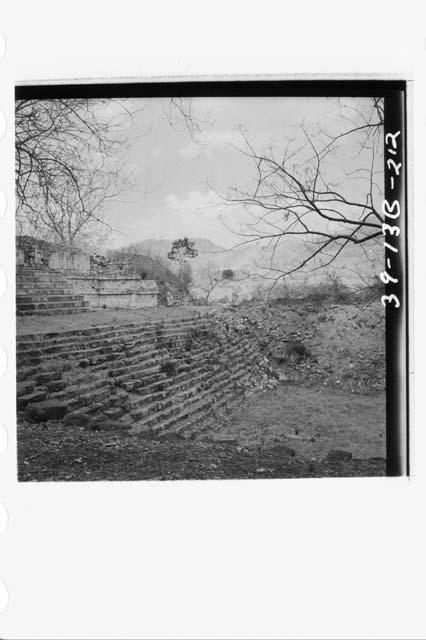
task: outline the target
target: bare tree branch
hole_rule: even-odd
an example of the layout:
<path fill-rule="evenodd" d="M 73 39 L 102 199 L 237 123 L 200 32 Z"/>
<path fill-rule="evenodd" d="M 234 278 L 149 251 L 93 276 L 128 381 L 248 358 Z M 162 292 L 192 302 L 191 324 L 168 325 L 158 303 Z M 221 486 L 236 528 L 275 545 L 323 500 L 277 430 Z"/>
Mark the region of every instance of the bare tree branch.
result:
<path fill-rule="evenodd" d="M 98 224 L 105 224 L 102 216 L 105 203 L 130 188 L 132 183 L 130 174 L 123 169 L 123 152 L 126 147 L 128 131 L 133 119 L 133 112 L 124 104 L 115 104 L 115 113 L 111 114 L 110 105 L 97 100 L 77 99 L 58 100 L 20 100 L 16 102 L 15 128 L 17 219 L 21 229 L 25 229 L 34 235 L 48 236 L 66 246 L 73 246 L 82 230 Z"/>
<path fill-rule="evenodd" d="M 288 143 L 278 161 L 273 148 L 257 150 L 247 136 L 243 136 L 245 146 L 240 151 L 253 163 L 253 178 L 250 187 L 233 187 L 221 199 L 226 207 L 238 207 L 245 215 L 245 230 L 226 227 L 242 239 L 233 248 L 254 243 L 269 248 L 269 262 L 261 267 L 264 278 L 272 280 L 274 284 L 284 278 L 298 272 L 315 271 L 330 265 L 351 246 L 375 246 L 382 233 L 383 214 L 376 204 L 381 196 L 381 189 L 375 177 L 379 173 L 377 167 L 382 158 L 383 100 L 375 97 L 364 112 L 352 107 L 353 113 L 347 114 L 339 103 L 340 121 L 350 121 L 350 126 L 332 135 L 321 130 L 316 136 L 301 126 L 301 133 L 305 139 L 309 153 L 306 159 L 306 145 L 299 144 L 295 151 Z M 294 265 L 283 265 L 282 241 L 291 237 L 304 241 L 306 251 Z M 334 186 L 330 180 L 330 166 L 342 170 L 346 176 L 340 184 Z M 347 158 L 349 151 L 358 148 L 356 157 Z M 353 169 L 354 161 L 362 165 Z"/>

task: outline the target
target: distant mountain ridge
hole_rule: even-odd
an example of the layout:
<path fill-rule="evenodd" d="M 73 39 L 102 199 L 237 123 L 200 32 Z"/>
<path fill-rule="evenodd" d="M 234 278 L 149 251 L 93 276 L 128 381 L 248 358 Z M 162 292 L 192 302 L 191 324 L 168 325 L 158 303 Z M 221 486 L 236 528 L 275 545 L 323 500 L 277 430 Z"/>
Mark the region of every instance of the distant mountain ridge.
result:
<path fill-rule="evenodd" d="M 120 251 L 124 249 L 147 254 L 151 253 L 166 258 L 172 246 L 173 239 L 160 239 L 151 238 L 133 243 L 122 249 Z M 200 254 L 209 253 L 214 253 L 226 251 L 225 248 L 216 244 L 207 238 L 189 237 L 189 241 L 194 242 L 194 245 Z"/>
<path fill-rule="evenodd" d="M 252 243 L 242 244 L 232 249 L 226 249 L 207 238 L 195 237 L 189 237 L 198 252 L 198 256 L 190 261 L 192 270 L 195 277 L 208 269 L 220 271 L 226 269 L 231 269 L 242 274 L 264 273 L 270 264 L 272 247 L 263 246 L 259 243 Z M 361 249 L 356 245 L 346 247 L 346 251 L 327 268 L 295 273 L 292 279 L 315 281 L 322 280 L 331 272 L 337 272 L 344 281 L 349 282 L 359 280 L 357 273 L 359 269 L 366 275 L 373 275 L 381 272 L 378 264 L 368 263 Z M 306 257 L 313 248 L 296 238 L 286 237 L 274 252 L 274 267 L 286 267 L 300 263 Z M 171 248 L 173 240 L 151 238 L 133 243 L 119 250 L 139 253 L 153 258 L 159 257 L 167 261 L 167 255 Z M 236 238 L 236 245 L 245 239 Z"/>

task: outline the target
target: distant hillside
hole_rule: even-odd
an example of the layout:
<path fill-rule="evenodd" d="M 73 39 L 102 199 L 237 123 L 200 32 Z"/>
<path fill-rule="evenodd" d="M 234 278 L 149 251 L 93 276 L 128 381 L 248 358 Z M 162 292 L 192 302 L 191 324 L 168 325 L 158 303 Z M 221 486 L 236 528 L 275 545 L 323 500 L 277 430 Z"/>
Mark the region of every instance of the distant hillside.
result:
<path fill-rule="evenodd" d="M 241 276 L 245 274 L 264 274 L 266 269 L 270 266 L 273 247 L 257 243 L 243 244 L 233 249 L 226 249 L 205 238 L 190 238 L 198 252 L 198 256 L 190 261 L 194 282 L 205 277 L 206 271 L 221 271 L 225 269 L 231 269 Z M 344 282 L 351 284 L 360 280 L 359 274 L 368 277 L 379 273 L 382 268 L 381 263 L 380 246 L 376 252 L 376 261 L 367 260 L 363 249 L 358 246 L 352 245 L 347 247 L 344 253 L 327 268 L 314 269 L 318 264 L 312 264 L 309 269 L 294 274 L 291 280 L 315 282 L 326 279 L 330 273 L 338 273 Z M 275 248 L 273 263 L 274 268 L 290 268 L 301 262 L 312 251 L 312 247 L 297 239 L 287 237 Z M 172 240 L 150 238 L 124 247 L 120 251 L 143 254 L 154 258 L 160 257 L 168 264 L 167 255 L 172 245 Z"/>
<path fill-rule="evenodd" d="M 199 268 L 207 266 L 214 268 L 221 269 L 231 268 L 236 270 L 239 269 L 245 269 L 252 270 L 258 260 L 263 258 L 262 252 L 261 248 L 255 245 L 246 245 L 231 250 L 218 245 L 206 238 L 189 237 L 190 241 L 194 242 L 194 245 L 198 252 L 197 258 L 191 260 L 192 269 L 195 271 Z M 120 249 L 119 252 L 127 252 L 138 253 L 153 257 L 159 257 L 167 260 L 167 255 L 171 248 L 173 240 L 152 238 L 134 243 Z"/>
<path fill-rule="evenodd" d="M 129 251 L 142 254 L 159 256 L 165 258 L 170 250 L 174 239 L 159 239 L 152 238 L 137 242 L 122 248 L 120 251 Z M 210 240 L 206 238 L 189 238 L 195 245 L 200 254 L 223 252 L 224 248 L 214 243 Z"/>

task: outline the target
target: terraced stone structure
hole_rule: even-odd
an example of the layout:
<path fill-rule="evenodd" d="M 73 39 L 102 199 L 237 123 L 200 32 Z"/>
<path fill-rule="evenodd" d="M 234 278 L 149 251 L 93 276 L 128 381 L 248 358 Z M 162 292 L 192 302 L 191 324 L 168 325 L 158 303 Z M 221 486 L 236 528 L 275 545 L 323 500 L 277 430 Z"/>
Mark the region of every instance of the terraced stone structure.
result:
<path fill-rule="evenodd" d="M 135 433 L 150 435 L 180 435 L 184 437 L 200 436 L 202 431 L 208 427 L 215 411 L 259 383 L 266 375 L 267 363 L 250 341 L 245 324 L 229 322 L 210 312 L 192 312 L 178 319 L 136 322 L 55 333 L 18 336 L 17 342 L 18 414 L 32 421 L 41 422 L 51 419 L 61 419 L 69 429 L 72 425 L 97 429 L 131 429 Z"/>
<path fill-rule="evenodd" d="M 16 240 L 17 272 L 17 300 L 17 315 L 53 315 L 85 312 L 91 308 L 137 308 L 158 305 L 158 287 L 156 281 L 147 278 L 129 263 L 114 259 L 108 259 L 101 256 L 89 255 L 77 250 L 67 250 L 56 245 L 25 236 L 18 236 Z"/>
<path fill-rule="evenodd" d="M 25 317 L 18 326 L 17 351 L 17 400 L 18 418 L 41 423 L 51 420 L 62 420 L 66 429 L 73 426 L 95 429 L 130 429 L 134 432 L 148 435 L 177 434 L 191 437 L 208 428 L 215 411 L 267 378 L 268 364 L 256 345 L 251 342 L 244 322 L 232 320 L 231 316 L 197 308 L 177 307 L 144 313 L 142 308 L 157 305 L 157 283 L 136 267 L 146 268 L 146 264 L 119 256 L 115 259 L 63 250 L 51 244 L 20 236 L 17 240 L 17 316 L 50 316 L 43 325 Z M 118 309 L 132 307 L 131 317 L 118 313 L 116 318 L 107 310 L 107 325 L 98 307 Z M 37 333 L 21 332 L 27 320 L 39 329 Z M 69 314 L 75 314 L 71 322 L 60 319 Z M 87 320 L 78 314 L 90 312 Z"/>
<path fill-rule="evenodd" d="M 49 315 L 66 314 L 86 312 L 90 310 L 89 303 L 82 294 L 76 294 L 68 277 L 58 271 L 41 268 L 37 269 L 30 266 L 20 265 L 17 270 L 16 285 L 17 289 L 16 302 L 16 311 L 18 316 L 29 315 Z"/>

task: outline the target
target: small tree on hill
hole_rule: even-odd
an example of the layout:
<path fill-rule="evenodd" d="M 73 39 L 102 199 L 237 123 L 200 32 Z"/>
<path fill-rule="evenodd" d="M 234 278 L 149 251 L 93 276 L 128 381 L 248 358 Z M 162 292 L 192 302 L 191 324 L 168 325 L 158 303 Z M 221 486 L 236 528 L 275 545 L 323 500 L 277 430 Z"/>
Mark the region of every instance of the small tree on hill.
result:
<path fill-rule="evenodd" d="M 186 236 L 184 238 L 173 241 L 171 250 L 168 253 L 168 259 L 178 266 L 178 276 L 181 280 L 185 272 L 185 273 L 189 271 L 188 269 L 184 269 L 184 265 L 191 259 L 195 258 L 198 254 L 198 250 L 193 247 L 195 243 L 190 241 Z"/>
<path fill-rule="evenodd" d="M 206 304 L 209 304 L 209 300 L 212 293 L 218 286 L 224 282 L 224 277 L 222 272 L 218 271 L 216 267 L 213 264 L 209 263 L 201 268 L 199 274 L 201 277 L 201 281 L 199 287 L 206 295 L 205 300 Z"/>

